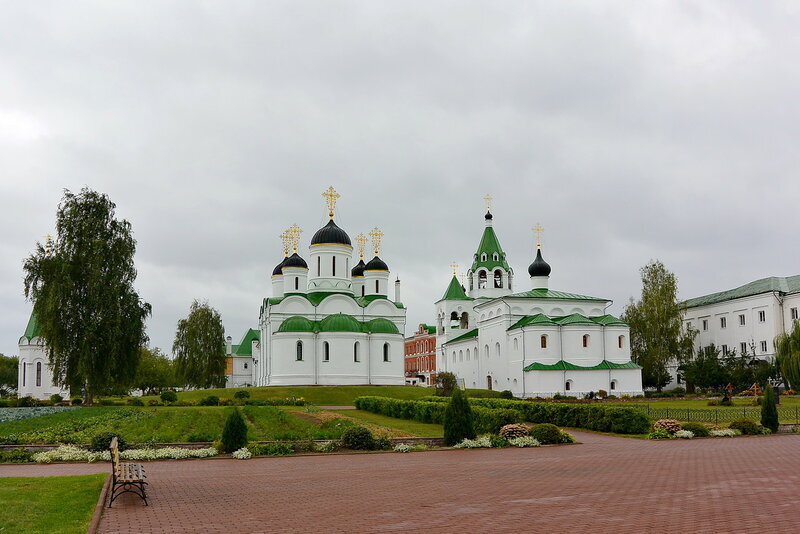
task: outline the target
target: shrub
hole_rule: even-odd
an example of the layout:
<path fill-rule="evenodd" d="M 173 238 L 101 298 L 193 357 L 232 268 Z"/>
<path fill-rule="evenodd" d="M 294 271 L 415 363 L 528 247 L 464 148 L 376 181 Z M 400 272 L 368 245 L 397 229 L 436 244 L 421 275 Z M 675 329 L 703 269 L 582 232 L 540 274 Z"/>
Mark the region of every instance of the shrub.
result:
<path fill-rule="evenodd" d="M 461 441 L 453 446 L 453 448 L 491 448 L 492 444 L 488 435 L 486 436 L 482 436 L 476 439 L 470 439 L 466 438 Z"/>
<path fill-rule="evenodd" d="M 502 448 L 510 446 L 510 442 L 505 438 L 501 436 L 494 434 L 489 434 L 488 437 L 492 448 Z"/>
<path fill-rule="evenodd" d="M 244 390 L 239 390 L 234 394 L 234 398 L 237 399 L 249 399 L 251 395 L 248 391 Z"/>
<path fill-rule="evenodd" d="M 676 438 L 681 439 L 690 439 L 694 438 L 694 433 L 690 431 L 686 430 L 680 430 L 675 432 L 673 436 Z"/>
<path fill-rule="evenodd" d="M 686 389 L 682 387 L 677 387 L 672 390 L 671 391 L 672 395 L 676 397 L 680 397 L 685 396 L 686 392 Z"/>
<path fill-rule="evenodd" d="M 368 428 L 360 426 L 355 426 L 346 429 L 342 435 L 341 441 L 343 446 L 346 448 L 354 450 L 374 450 L 376 444 L 373 434 Z"/>
<path fill-rule="evenodd" d="M 117 437 L 119 451 L 122 451 L 126 449 L 126 442 L 123 437 L 116 433 L 110 432 L 102 432 L 92 437 L 89 448 L 91 451 L 98 452 L 109 451 L 111 442 L 114 437 Z"/>
<path fill-rule="evenodd" d="M 166 404 L 175 402 L 178 400 L 177 393 L 172 390 L 166 390 L 161 392 L 160 397 L 161 401 Z"/>
<path fill-rule="evenodd" d="M 315 450 L 323 453 L 328 453 L 337 451 L 339 448 L 339 441 L 326 441 L 315 445 Z"/>
<path fill-rule="evenodd" d="M 234 409 L 228 416 L 225 423 L 222 434 L 222 440 L 223 451 L 231 453 L 243 447 L 247 444 L 247 426 L 241 414 L 238 409 Z"/>
<path fill-rule="evenodd" d="M 393 449 L 394 452 L 406 453 L 411 451 L 412 447 L 406 444 L 402 443 L 396 445 Z"/>
<path fill-rule="evenodd" d="M 232 457 L 236 459 L 242 459 L 240 460 L 248 459 L 252 457 L 251 451 L 248 448 L 244 447 L 237 450 L 232 453 Z"/>
<path fill-rule="evenodd" d="M 672 419 L 661 419 L 652 424 L 654 429 L 663 429 L 672 434 L 678 431 L 682 428 L 680 423 L 676 420 Z"/>
<path fill-rule="evenodd" d="M 470 404 L 467 400 L 465 394 L 457 387 L 453 392 L 451 399 L 446 408 L 444 414 L 444 445 L 453 446 L 466 439 L 474 439 L 476 434 L 473 423 L 473 416 Z"/>
<path fill-rule="evenodd" d="M 605 399 L 608 397 L 608 393 L 606 390 L 600 389 L 597 393 L 597 397 L 601 399 Z"/>
<path fill-rule="evenodd" d="M 654 430 L 647 435 L 647 439 L 654 440 L 665 439 L 669 439 L 673 436 L 668 431 L 662 428 L 654 428 Z"/>
<path fill-rule="evenodd" d="M 513 393 L 509 390 L 504 390 L 500 392 L 499 397 L 499 398 L 506 399 L 514 399 Z"/>
<path fill-rule="evenodd" d="M 83 402 L 81 398 L 73 398 L 71 401 L 71 405 L 76 406 L 82 405 L 82 401 Z"/>
<path fill-rule="evenodd" d="M 149 399 L 147 403 L 148 406 L 159 406 L 160 404 L 160 402 L 159 401 L 154 399 Z"/>
<path fill-rule="evenodd" d="M 779 426 L 779 422 L 774 389 L 771 385 L 767 385 L 764 396 L 764 400 L 761 409 L 761 425 L 766 428 L 770 429 L 772 433 L 777 432 Z"/>
<path fill-rule="evenodd" d="M 219 397 L 211 395 L 213 396 L 208 396 L 200 400 L 198 403 L 199 406 L 216 406 L 220 405 L 220 401 Z"/>
<path fill-rule="evenodd" d="M 128 399 L 127 404 L 131 406 L 144 406 L 144 402 L 141 399 L 137 398 L 131 398 L 133 399 Z"/>
<path fill-rule="evenodd" d="M 706 437 L 710 436 L 710 429 L 705 425 L 701 423 L 693 422 L 689 422 L 682 425 L 683 430 L 692 432 L 694 437 Z"/>
<path fill-rule="evenodd" d="M 383 436 L 378 436 L 375 440 L 375 450 L 387 450 L 392 448 L 392 442 L 390 438 L 385 435 L 381 435 Z"/>
<path fill-rule="evenodd" d="M 540 442 L 534 438 L 529 436 L 524 436 L 520 437 L 513 438 L 509 441 L 512 446 L 519 447 L 537 447 L 541 446 Z"/>
<path fill-rule="evenodd" d="M 728 428 L 729 429 L 715 429 L 710 431 L 710 437 L 733 437 L 741 434 L 741 432 L 737 430 Z"/>
<path fill-rule="evenodd" d="M 37 405 L 37 401 L 29 396 L 24 396 L 26 397 L 21 397 L 17 399 L 17 407 L 33 407 Z"/>
<path fill-rule="evenodd" d="M 561 442 L 561 432 L 559 428 L 552 424 L 546 423 L 541 423 L 533 426 L 528 434 L 542 444 L 555 444 Z"/>
<path fill-rule="evenodd" d="M 31 451 L 23 448 L 18 448 L 8 451 L 0 451 L 0 463 L 27 463 L 33 461 Z"/>
<path fill-rule="evenodd" d="M 64 400 L 62 396 L 58 394 L 54 394 L 50 396 L 50 401 L 55 404 L 58 403 L 62 402 Z"/>
<path fill-rule="evenodd" d="M 522 437 L 529 435 L 528 427 L 518 424 L 510 424 L 502 426 L 499 431 L 499 435 L 503 437 L 508 440 L 515 438 Z"/>
<path fill-rule="evenodd" d="M 448 397 L 452 395 L 454 390 L 457 389 L 457 380 L 455 374 L 448 372 L 441 372 L 437 374 L 435 386 L 435 394 L 438 396 Z"/>
<path fill-rule="evenodd" d="M 756 435 L 761 434 L 760 428 L 756 422 L 750 419 L 745 418 L 741 418 L 733 421 L 728 425 L 730 429 L 738 430 L 740 432 L 745 435 Z"/>

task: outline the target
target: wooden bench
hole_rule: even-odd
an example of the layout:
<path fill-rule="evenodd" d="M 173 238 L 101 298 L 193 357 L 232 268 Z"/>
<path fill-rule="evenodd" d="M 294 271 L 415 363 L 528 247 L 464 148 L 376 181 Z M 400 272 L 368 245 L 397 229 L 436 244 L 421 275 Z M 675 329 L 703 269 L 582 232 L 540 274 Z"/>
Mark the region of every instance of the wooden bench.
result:
<path fill-rule="evenodd" d="M 110 494 L 108 508 L 112 506 L 113 501 L 123 493 L 133 493 L 139 496 L 144 502 L 145 506 L 148 505 L 145 487 L 148 483 L 144 480 L 146 477 L 144 468 L 142 464 L 124 463 L 120 461 L 120 454 L 117 437 L 113 437 L 110 446 L 112 469 L 112 488 Z"/>

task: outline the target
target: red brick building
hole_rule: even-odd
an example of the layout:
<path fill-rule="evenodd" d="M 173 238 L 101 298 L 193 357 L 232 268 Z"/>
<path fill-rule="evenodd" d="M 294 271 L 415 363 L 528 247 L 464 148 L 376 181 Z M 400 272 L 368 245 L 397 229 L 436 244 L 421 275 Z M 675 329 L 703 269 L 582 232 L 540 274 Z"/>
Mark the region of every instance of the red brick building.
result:
<path fill-rule="evenodd" d="M 407 384 L 425 386 L 431 386 L 435 384 L 436 374 L 436 327 L 420 323 L 418 331 L 411 337 L 405 339 L 405 375 Z"/>

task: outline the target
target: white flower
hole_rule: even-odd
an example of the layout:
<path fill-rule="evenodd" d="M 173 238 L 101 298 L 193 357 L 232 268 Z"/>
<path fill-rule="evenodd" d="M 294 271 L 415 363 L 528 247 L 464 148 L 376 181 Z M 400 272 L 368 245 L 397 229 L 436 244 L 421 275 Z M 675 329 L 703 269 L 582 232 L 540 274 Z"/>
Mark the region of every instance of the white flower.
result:
<path fill-rule="evenodd" d="M 487 436 L 482 436 L 474 440 L 466 439 L 466 438 L 459 443 L 453 446 L 453 448 L 491 448 L 492 446 L 490 438 Z"/>
<path fill-rule="evenodd" d="M 710 436 L 715 437 L 731 437 L 736 436 L 741 434 L 741 432 L 735 429 L 722 429 L 718 430 L 710 430 Z"/>
<path fill-rule="evenodd" d="M 315 451 L 326 453 L 331 452 L 335 452 L 339 447 L 339 443 L 336 441 L 326 441 L 315 445 Z"/>
<path fill-rule="evenodd" d="M 540 442 L 534 438 L 530 436 L 524 436 L 522 437 L 512 438 L 509 442 L 516 447 L 537 447 L 542 446 Z"/>
<path fill-rule="evenodd" d="M 252 455 L 249 449 L 245 447 L 239 449 L 232 453 L 232 457 L 240 460 L 251 459 Z"/>
<path fill-rule="evenodd" d="M 402 443 L 398 444 L 393 448 L 394 452 L 398 452 L 403 453 L 409 452 L 413 449 L 409 445 Z"/>
<path fill-rule="evenodd" d="M 686 430 L 679 430 L 674 433 L 674 437 L 680 439 L 691 439 L 694 437 L 694 433 L 690 431 Z"/>

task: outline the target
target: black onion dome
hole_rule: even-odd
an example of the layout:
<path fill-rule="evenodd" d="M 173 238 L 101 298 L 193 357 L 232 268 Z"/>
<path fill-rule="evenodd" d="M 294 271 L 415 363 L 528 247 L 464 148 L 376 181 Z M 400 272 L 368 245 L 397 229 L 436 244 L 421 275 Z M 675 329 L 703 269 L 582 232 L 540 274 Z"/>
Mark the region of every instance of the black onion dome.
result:
<path fill-rule="evenodd" d="M 346 232 L 336 225 L 332 218 L 327 225 L 317 231 L 314 235 L 311 241 L 311 245 L 330 243 L 351 245 L 351 241 Z"/>
<path fill-rule="evenodd" d="M 389 269 L 386 263 L 377 256 L 376 256 L 366 264 L 364 269 L 365 271 L 374 270 L 381 270 L 388 271 Z"/>
<path fill-rule="evenodd" d="M 529 275 L 532 277 L 537 276 L 549 276 L 551 272 L 551 268 L 549 264 L 543 259 L 541 253 L 541 249 L 537 250 L 537 255 L 535 259 L 528 269 Z"/>
<path fill-rule="evenodd" d="M 357 265 L 355 265 L 351 271 L 351 275 L 352 277 L 363 276 L 364 274 L 365 267 L 366 267 L 364 262 L 362 258 Z"/>
<path fill-rule="evenodd" d="M 287 263 L 288 257 L 284 257 L 284 258 L 274 269 L 272 273 L 272 276 L 278 275 L 282 275 L 282 270 L 283 266 Z"/>
<path fill-rule="evenodd" d="M 308 269 L 307 263 L 295 252 L 295 253 L 287 258 L 283 263 L 282 267 L 295 267 Z"/>
<path fill-rule="evenodd" d="M 485 217 L 486 220 L 492 220 L 493 218 L 493 217 L 490 211 L 487 210 Z"/>

